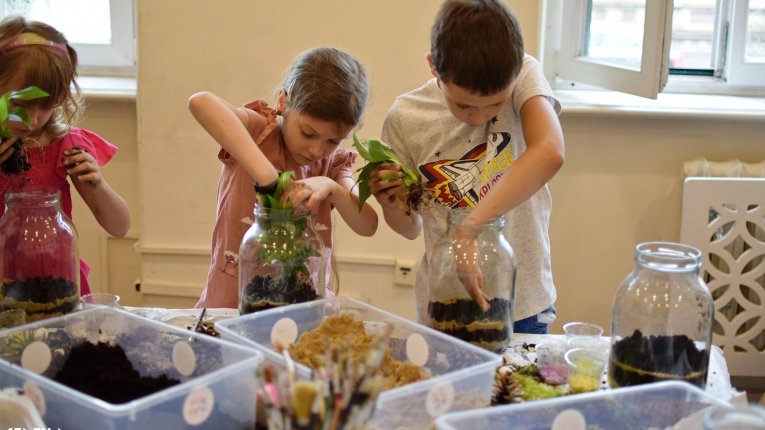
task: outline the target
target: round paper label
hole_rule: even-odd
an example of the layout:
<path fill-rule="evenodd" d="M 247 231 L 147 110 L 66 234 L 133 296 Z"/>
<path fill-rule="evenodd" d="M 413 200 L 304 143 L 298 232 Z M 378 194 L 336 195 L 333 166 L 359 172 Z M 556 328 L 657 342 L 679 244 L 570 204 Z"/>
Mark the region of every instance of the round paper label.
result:
<path fill-rule="evenodd" d="M 186 423 L 193 426 L 198 425 L 206 421 L 211 414 L 214 407 L 214 394 L 210 388 L 205 386 L 193 388 L 186 398 L 183 405 L 183 416 Z"/>
<path fill-rule="evenodd" d="M 279 345 L 285 347 L 295 342 L 297 338 L 298 328 L 294 320 L 290 318 L 282 318 L 275 323 L 271 331 L 271 343 L 275 346 Z"/>
<path fill-rule="evenodd" d="M 179 341 L 174 345 L 172 355 L 172 360 L 175 367 L 182 376 L 190 376 L 196 368 L 196 359 L 195 354 L 190 344 L 185 341 Z"/>
<path fill-rule="evenodd" d="M 567 409 L 558 414 L 552 423 L 551 430 L 586 430 L 586 422 L 585 418 L 578 410 L 572 409 Z"/>
<path fill-rule="evenodd" d="M 40 389 L 35 382 L 31 381 L 26 381 L 23 386 L 24 396 L 28 397 L 37 409 L 41 417 L 45 416 L 46 408 L 46 403 L 44 395 Z"/>
<path fill-rule="evenodd" d="M 426 400 L 426 410 L 431 417 L 436 418 L 449 410 L 453 403 L 455 394 L 453 384 L 446 382 L 435 386 L 428 392 Z"/>
<path fill-rule="evenodd" d="M 51 362 L 52 357 L 52 353 L 48 345 L 41 341 L 35 341 L 26 346 L 26 347 L 22 353 L 21 362 L 22 367 L 36 373 L 41 374 L 47 370 Z"/>
<path fill-rule="evenodd" d="M 428 360 L 429 354 L 429 345 L 423 336 L 418 333 L 413 333 L 407 337 L 406 344 L 406 351 L 407 359 L 413 364 L 417 366 L 424 366 Z"/>

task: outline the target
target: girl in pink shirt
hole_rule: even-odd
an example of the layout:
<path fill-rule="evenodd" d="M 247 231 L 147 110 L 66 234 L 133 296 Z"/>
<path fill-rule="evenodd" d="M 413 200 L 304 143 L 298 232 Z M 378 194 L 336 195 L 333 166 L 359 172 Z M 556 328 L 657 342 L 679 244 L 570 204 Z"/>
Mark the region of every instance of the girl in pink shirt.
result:
<path fill-rule="evenodd" d="M 295 60 L 279 90 L 275 110 L 261 98 L 242 107 L 235 107 L 210 92 L 201 92 L 189 97 L 189 108 L 194 117 L 221 146 L 218 156 L 223 165 L 218 187 L 217 218 L 212 240 L 212 260 L 206 285 L 196 307 L 238 307 L 238 277 L 239 249 L 244 235 L 252 223 L 256 194 L 253 184 L 267 190 L 275 185 L 279 171 L 294 171 L 296 179 L 287 194 L 294 207 L 303 207 L 311 212 L 311 223 L 321 236 L 328 261 L 333 247 L 331 209 L 337 209 L 343 219 L 355 233 L 365 236 L 373 236 L 377 227 L 377 214 L 367 203 L 360 209 L 352 175 L 357 152 L 338 147 L 359 123 L 365 109 L 368 89 L 364 68 L 350 54 L 334 48 L 320 47 L 306 51 Z"/>
<path fill-rule="evenodd" d="M 0 215 L 5 211 L 5 193 L 34 186 L 54 187 L 61 192 L 61 206 L 64 213 L 72 219 L 72 203 L 69 180 L 103 229 L 114 237 L 123 237 L 131 226 L 128 205 L 103 177 L 100 168 L 112 158 L 117 148 L 93 132 L 74 127 L 83 110 L 77 83 L 77 55 L 61 32 L 46 24 L 27 20 L 19 16 L 11 16 L 0 21 L 0 94 L 35 86 L 50 94 L 45 97 L 22 101 L 11 101 L 16 105 L 24 107 L 29 112 L 30 128 L 21 122 L 7 122 L 13 137 L 0 143 L 0 162 L 4 167 L 0 172 Z M 80 263 L 80 294 L 88 294 L 90 290 L 87 280 L 89 268 L 81 258 Z M 21 139 L 21 147 L 13 147 L 16 139 Z"/>

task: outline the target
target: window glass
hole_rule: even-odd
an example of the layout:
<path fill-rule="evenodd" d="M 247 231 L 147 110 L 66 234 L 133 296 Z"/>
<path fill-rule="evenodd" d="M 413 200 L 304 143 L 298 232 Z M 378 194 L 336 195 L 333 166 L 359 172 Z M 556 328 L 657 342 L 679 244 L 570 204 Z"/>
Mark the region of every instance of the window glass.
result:
<path fill-rule="evenodd" d="M 645 17 L 645 1 L 637 0 L 590 0 L 589 28 L 584 56 L 596 60 L 608 63 L 613 63 L 633 68 L 640 70 L 643 46 L 643 37 Z"/>
<path fill-rule="evenodd" d="M 71 44 L 97 44 L 106 45 L 111 44 L 112 40 L 110 18 L 110 5 L 108 1 L 100 0 L 3 0 L 6 15 L 22 15 L 30 19 L 44 22 L 54 27 L 65 35 Z"/>
<path fill-rule="evenodd" d="M 747 62 L 752 62 L 765 63 L 765 0 L 750 0 L 749 4 L 746 40 L 745 56 Z"/>
<path fill-rule="evenodd" d="M 714 52 L 716 24 L 717 20 L 717 0 L 675 0 L 672 24 L 672 39 L 670 51 L 670 68 L 691 69 L 712 69 L 716 68 Z"/>

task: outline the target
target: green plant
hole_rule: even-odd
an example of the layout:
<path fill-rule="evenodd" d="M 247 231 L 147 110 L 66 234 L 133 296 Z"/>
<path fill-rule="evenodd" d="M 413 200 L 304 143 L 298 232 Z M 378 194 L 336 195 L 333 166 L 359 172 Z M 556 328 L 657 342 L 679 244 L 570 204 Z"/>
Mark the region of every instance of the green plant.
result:
<path fill-rule="evenodd" d="M 6 124 L 7 121 L 23 122 L 27 127 L 31 127 L 31 122 L 27 111 L 23 106 L 19 106 L 12 103 L 14 101 L 35 99 L 48 96 L 50 94 L 37 87 L 31 86 L 24 89 L 16 91 L 9 91 L 0 96 L 0 141 L 14 138 L 12 131 Z M 21 153 L 21 143 L 20 139 L 15 139 L 12 148 L 14 154 L 4 161 L 1 166 L 3 172 L 16 174 L 24 170 L 28 170 L 30 166 L 23 157 Z"/>
<path fill-rule="evenodd" d="M 280 173 L 274 195 L 259 193 L 260 206 L 268 211 L 268 216 L 256 217 L 256 221 L 262 229 L 263 233 L 259 240 L 261 246 L 258 251 L 258 260 L 273 264 L 279 262 L 282 266 L 280 278 L 284 280 L 299 273 L 308 277 L 309 273 L 305 263 L 309 257 L 320 256 L 319 252 L 309 244 L 301 241 L 302 235 L 307 226 L 309 216 L 297 213 L 289 198 L 282 201 L 282 197 L 292 184 L 294 172 L 288 171 Z"/>
<path fill-rule="evenodd" d="M 416 212 L 423 208 L 431 194 L 420 181 L 420 177 L 417 171 L 403 164 L 394 151 L 379 139 L 366 139 L 360 140 L 354 133 L 353 140 L 353 145 L 359 154 L 367 163 L 361 168 L 357 170 L 358 176 L 356 183 L 359 189 L 359 209 L 371 195 L 371 190 L 368 182 L 371 176 L 372 171 L 383 164 L 392 163 L 398 164 L 401 168 L 403 174 L 400 178 L 394 174 L 387 175 L 382 179 L 389 180 L 400 179 L 402 187 L 407 191 L 400 197 L 405 201 L 407 213 Z"/>

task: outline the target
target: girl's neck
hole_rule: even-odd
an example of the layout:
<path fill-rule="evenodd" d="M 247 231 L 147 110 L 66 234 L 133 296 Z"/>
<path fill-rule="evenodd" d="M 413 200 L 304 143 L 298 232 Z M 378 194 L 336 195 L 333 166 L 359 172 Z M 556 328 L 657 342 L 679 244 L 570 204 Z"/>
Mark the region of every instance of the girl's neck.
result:
<path fill-rule="evenodd" d="M 31 134 L 29 137 L 23 139 L 23 145 L 26 147 L 45 147 L 52 143 L 55 140 L 53 134 L 49 131 L 42 130 L 41 132 Z"/>

